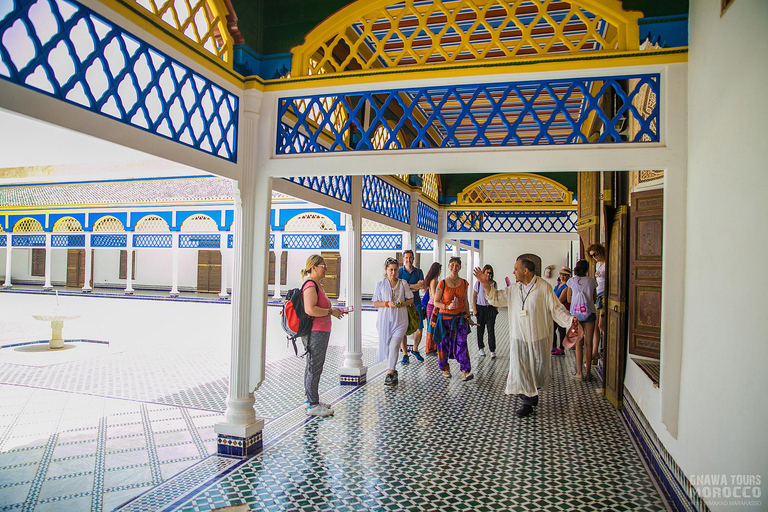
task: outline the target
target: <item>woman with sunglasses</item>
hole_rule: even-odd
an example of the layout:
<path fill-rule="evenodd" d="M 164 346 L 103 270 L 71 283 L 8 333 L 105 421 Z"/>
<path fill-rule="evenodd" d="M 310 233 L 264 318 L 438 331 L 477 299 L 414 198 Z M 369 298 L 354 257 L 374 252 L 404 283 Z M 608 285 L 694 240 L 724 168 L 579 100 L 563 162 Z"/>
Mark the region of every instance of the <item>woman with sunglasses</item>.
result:
<path fill-rule="evenodd" d="M 596 364 L 599 356 L 600 337 L 604 330 L 603 308 L 606 282 L 606 253 L 604 247 L 599 244 L 591 244 L 587 250 L 587 254 L 595 261 L 595 279 L 597 283 L 596 298 L 596 305 L 597 327 L 594 331 L 591 356 L 593 364 Z"/>
<path fill-rule="evenodd" d="M 485 357 L 483 337 L 486 325 L 488 329 L 488 345 L 491 359 L 496 359 L 496 349 L 495 320 L 498 313 L 498 309 L 487 302 L 484 289 L 480 282 L 476 281 L 473 287 L 473 315 L 475 316 L 477 324 L 477 330 L 478 354 Z M 488 277 L 488 282 L 492 288 L 496 289 L 496 283 L 493 278 L 494 272 L 492 265 L 485 265 L 482 270 L 484 274 Z"/>
<path fill-rule="evenodd" d="M 330 406 L 319 401 L 319 384 L 326 356 L 331 330 L 331 317 L 339 318 L 343 317 L 343 311 L 333 307 L 323 288 L 321 281 L 325 276 L 327 267 L 323 258 L 319 255 L 312 255 L 306 261 L 305 268 L 301 270 L 301 275 L 305 280 L 302 286 L 302 290 L 304 309 L 309 316 L 313 317 L 312 328 L 310 335 L 302 338 L 306 351 L 306 362 L 304 382 L 308 406 L 307 414 L 311 416 L 329 416 L 334 414 L 334 410 Z"/>
<path fill-rule="evenodd" d="M 384 384 L 388 386 L 394 386 L 398 384 L 398 374 L 395 370 L 401 342 L 407 329 L 409 321 L 407 306 L 413 303 L 413 294 L 405 280 L 398 278 L 399 265 L 396 259 L 388 258 L 385 262 L 385 278 L 377 284 L 372 298 L 374 306 L 378 308 L 377 325 L 379 340 L 379 345 L 376 357 L 376 364 L 387 359 L 387 374 Z"/>
<path fill-rule="evenodd" d="M 461 266 L 461 260 L 458 256 L 449 259 L 448 267 L 449 275 L 438 284 L 435 292 L 434 307 L 439 308 L 436 328 L 440 333 L 438 344 L 438 364 L 445 378 L 452 378 L 447 359 L 452 358 L 458 361 L 462 374 L 462 381 L 472 380 L 474 376 L 471 372 L 471 365 L 467 345 L 467 337 L 470 323 L 467 292 L 468 282 L 458 276 Z"/>

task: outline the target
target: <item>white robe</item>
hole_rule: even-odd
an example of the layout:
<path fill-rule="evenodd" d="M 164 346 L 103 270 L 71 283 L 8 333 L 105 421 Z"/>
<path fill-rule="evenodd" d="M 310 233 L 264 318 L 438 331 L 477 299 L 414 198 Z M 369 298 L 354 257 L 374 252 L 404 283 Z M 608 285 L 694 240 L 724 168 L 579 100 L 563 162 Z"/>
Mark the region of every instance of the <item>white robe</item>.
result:
<path fill-rule="evenodd" d="M 405 336 L 409 321 L 407 307 L 393 308 L 378 308 L 377 327 L 379 338 L 379 346 L 376 357 L 376 364 L 387 359 L 388 347 L 392 338 L 400 339 Z M 372 299 L 374 301 L 404 302 L 413 298 L 413 294 L 405 280 L 399 279 L 398 285 L 393 290 L 387 278 L 385 278 L 376 285 Z"/>
<path fill-rule="evenodd" d="M 522 283 L 517 282 L 501 290 L 493 289 L 485 295 L 489 303 L 497 307 L 508 306 L 510 341 L 510 363 L 506 389 L 506 394 L 521 394 L 531 397 L 538 395 L 538 388 L 544 389 L 551 380 L 551 352 L 553 332 L 553 320 L 562 327 L 569 327 L 573 318 L 559 300 L 549 283 L 535 276 L 535 281 L 525 301 L 526 316 L 520 316 L 519 312 L 523 309 L 523 299 L 525 292 L 521 293 Z"/>

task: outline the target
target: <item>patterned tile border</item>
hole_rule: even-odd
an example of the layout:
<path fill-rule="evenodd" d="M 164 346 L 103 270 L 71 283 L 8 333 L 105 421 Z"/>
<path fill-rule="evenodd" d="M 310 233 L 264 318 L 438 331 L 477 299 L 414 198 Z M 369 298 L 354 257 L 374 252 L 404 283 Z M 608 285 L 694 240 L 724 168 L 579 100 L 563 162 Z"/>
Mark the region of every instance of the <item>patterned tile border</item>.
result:
<path fill-rule="evenodd" d="M 218 455 L 242 458 L 250 457 L 261 452 L 263 447 L 263 439 L 262 432 L 259 432 L 247 438 L 219 434 L 217 440 Z"/>
<path fill-rule="evenodd" d="M 694 487 L 661 442 L 644 415 L 625 386 L 622 415 L 629 428 L 630 433 L 637 444 L 653 476 L 659 483 L 669 503 L 678 511 L 687 511 L 709 512 L 709 509 Z"/>
<path fill-rule="evenodd" d="M 340 385 L 347 386 L 351 385 L 352 386 L 357 386 L 362 385 L 366 383 L 366 374 L 358 376 L 350 375 L 340 375 Z"/>

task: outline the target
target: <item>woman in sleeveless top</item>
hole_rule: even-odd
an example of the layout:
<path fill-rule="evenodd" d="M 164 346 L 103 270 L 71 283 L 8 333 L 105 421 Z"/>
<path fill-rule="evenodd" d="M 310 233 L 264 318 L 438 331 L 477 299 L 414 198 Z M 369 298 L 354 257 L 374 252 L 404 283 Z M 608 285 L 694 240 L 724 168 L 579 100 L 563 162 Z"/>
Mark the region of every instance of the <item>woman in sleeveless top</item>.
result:
<path fill-rule="evenodd" d="M 437 345 L 433 338 L 434 330 L 434 326 L 432 322 L 432 318 L 434 309 L 434 298 L 442 267 L 439 262 L 433 262 L 424 280 L 424 285 L 428 299 L 425 309 L 426 337 L 426 345 L 425 352 L 428 354 L 437 352 Z"/>
<path fill-rule="evenodd" d="M 452 256 L 448 265 L 449 275 L 436 286 L 434 305 L 439 311 L 436 328 L 442 331 L 437 347 L 439 367 L 446 378 L 452 377 L 447 359 L 453 358 L 458 361 L 462 374 L 462 380 L 467 381 L 471 380 L 474 376 L 471 372 L 471 363 L 468 353 L 467 338 L 470 322 L 467 295 L 468 282 L 458 276 L 461 266 L 461 258 Z"/>

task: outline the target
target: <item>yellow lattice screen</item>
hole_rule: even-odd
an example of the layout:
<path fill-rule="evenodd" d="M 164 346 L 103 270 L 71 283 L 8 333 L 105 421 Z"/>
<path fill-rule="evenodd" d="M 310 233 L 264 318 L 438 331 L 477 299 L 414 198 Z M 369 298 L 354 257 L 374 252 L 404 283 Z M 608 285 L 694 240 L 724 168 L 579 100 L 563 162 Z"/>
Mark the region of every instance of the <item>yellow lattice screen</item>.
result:
<path fill-rule="evenodd" d="M 216 232 L 218 231 L 218 227 L 215 221 L 210 216 L 199 214 L 198 215 L 194 215 L 186 219 L 182 224 L 180 228 L 181 232 L 195 233 Z"/>
<path fill-rule="evenodd" d="M 286 224 L 285 231 L 299 232 L 328 231 L 336 231 L 337 229 L 335 224 L 331 219 L 324 215 L 316 213 L 304 213 L 289 220 Z"/>
<path fill-rule="evenodd" d="M 231 65 L 233 49 L 233 39 L 228 30 L 226 18 L 228 11 L 223 2 L 219 0 L 128 0 L 140 6 L 154 17 L 160 20 L 180 35 L 194 43 L 197 47 Z"/>
<path fill-rule="evenodd" d="M 436 202 L 438 201 L 439 191 L 438 176 L 435 174 L 422 174 L 422 193 Z"/>
<path fill-rule="evenodd" d="M 139 220 L 136 224 L 135 231 L 138 232 L 164 233 L 170 231 L 168 224 L 163 218 L 155 215 L 148 215 Z"/>
<path fill-rule="evenodd" d="M 114 217 L 108 216 L 102 218 L 97 221 L 93 228 L 93 232 L 120 232 L 124 231 L 124 227 L 121 221 Z"/>
<path fill-rule="evenodd" d="M 330 73 L 407 66 L 423 66 L 477 60 L 537 57 L 584 52 L 611 52 L 637 49 L 640 13 L 623 11 L 620 0 L 435 0 L 431 2 L 418 0 L 358 0 L 333 15 L 307 35 L 304 44 L 293 48 L 293 76 L 318 74 L 323 71 Z"/>
<path fill-rule="evenodd" d="M 83 229 L 79 221 L 71 217 L 65 217 L 60 219 L 55 223 L 53 228 L 53 232 L 82 232 Z"/>
<path fill-rule="evenodd" d="M 500 204 L 529 206 L 538 205 L 554 205 L 571 206 L 572 194 L 562 185 L 545 177 L 532 174 L 523 174 L 512 173 L 495 175 L 476 182 L 466 188 L 457 196 L 457 205 L 496 205 Z"/>
<path fill-rule="evenodd" d="M 43 228 L 40 222 L 35 219 L 31 218 L 24 218 L 19 221 L 14 225 L 13 232 L 20 233 L 39 233 L 43 232 Z"/>

